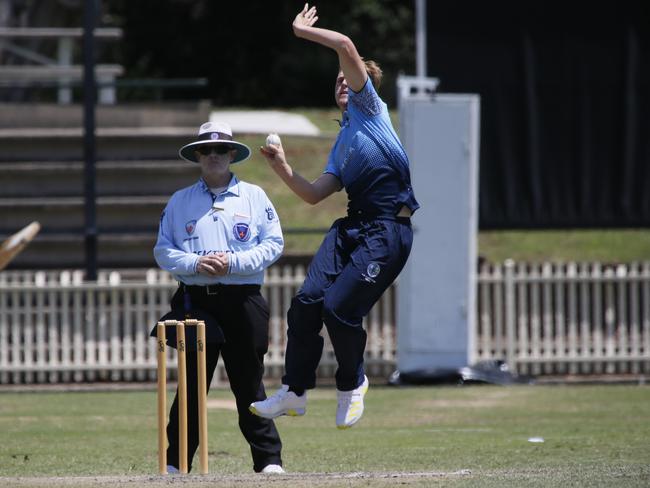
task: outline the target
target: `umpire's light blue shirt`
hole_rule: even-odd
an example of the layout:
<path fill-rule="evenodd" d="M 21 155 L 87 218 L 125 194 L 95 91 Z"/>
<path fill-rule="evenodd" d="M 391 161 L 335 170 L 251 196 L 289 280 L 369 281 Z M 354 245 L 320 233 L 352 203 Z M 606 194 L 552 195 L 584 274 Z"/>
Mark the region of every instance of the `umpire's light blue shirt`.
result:
<path fill-rule="evenodd" d="M 162 214 L 157 242 L 154 249 L 154 256 L 159 266 L 168 271 L 179 281 L 188 285 L 227 284 L 263 284 L 264 269 L 272 264 L 281 255 L 284 243 L 279 219 L 273 205 L 260 187 L 240 181 L 233 175 L 227 188 L 215 196 L 201 178 L 197 183 L 173 194 Z M 199 257 L 220 252 L 228 253 L 230 262 L 229 272 L 226 276 L 211 277 L 197 274 L 196 267 Z"/>
<path fill-rule="evenodd" d="M 348 215 L 354 215 L 362 213 L 371 216 L 395 216 L 404 205 L 413 212 L 420 207 L 414 196 L 411 184 L 408 158 L 397 135 L 392 126 L 387 107 L 375 90 L 369 76 L 361 91 L 357 93 L 349 88 L 347 109 L 344 113 L 338 137 L 331 151 L 324 173 L 330 173 L 336 176 L 345 188 L 348 195 Z"/>

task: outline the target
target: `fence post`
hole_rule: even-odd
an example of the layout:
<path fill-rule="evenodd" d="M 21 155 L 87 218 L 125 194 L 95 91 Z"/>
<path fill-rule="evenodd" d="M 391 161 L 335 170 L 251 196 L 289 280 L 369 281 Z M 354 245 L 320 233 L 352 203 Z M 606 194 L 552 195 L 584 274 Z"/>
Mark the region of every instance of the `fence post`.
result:
<path fill-rule="evenodd" d="M 111 371 L 110 375 L 112 381 L 118 381 L 124 379 L 123 372 L 119 365 L 123 363 L 124 353 L 124 341 L 125 337 L 124 330 L 124 322 L 121 316 L 120 297 L 121 274 L 116 271 L 111 271 L 108 276 L 108 283 L 111 289 L 109 296 L 109 316 L 110 320 L 109 327 L 109 359 L 111 367 Z"/>
<path fill-rule="evenodd" d="M 504 264 L 505 311 L 506 335 L 506 361 L 510 370 L 514 372 L 516 367 L 515 354 L 515 293 L 514 272 L 515 264 L 512 259 L 507 259 Z"/>
<path fill-rule="evenodd" d="M 46 375 L 45 371 L 47 368 L 47 357 L 46 350 L 50 351 L 51 357 L 56 357 L 56 344 L 47 341 L 46 337 L 45 310 L 45 290 L 47 283 L 47 277 L 46 273 L 42 271 L 38 271 L 35 275 L 34 280 L 34 287 L 36 288 L 35 299 L 35 310 L 32 311 L 28 309 L 28 313 L 33 313 L 35 317 L 35 337 L 36 341 L 35 348 L 36 355 L 35 360 L 35 365 L 38 370 L 36 377 L 36 383 L 42 383 L 45 381 Z M 28 306 L 31 310 L 32 303 Z"/>
<path fill-rule="evenodd" d="M 10 343 L 9 339 L 10 333 L 10 322 L 8 302 L 8 293 L 3 291 L 0 295 L 0 384 L 8 384 L 10 376 L 7 370 L 10 364 L 9 360 L 10 348 Z M 0 273 L 0 286 L 5 287 L 7 284 L 7 273 Z"/>
<path fill-rule="evenodd" d="M 650 373 L 650 261 L 645 261 L 641 270 L 641 275 L 643 276 L 641 301 L 643 302 L 642 309 L 643 333 L 642 331 L 643 338 L 641 342 L 643 345 L 643 351 L 646 358 L 642 366 L 642 371 L 645 373 Z"/>
<path fill-rule="evenodd" d="M 615 329 L 616 345 L 616 355 L 623 358 L 632 354 L 632 346 L 629 342 L 628 325 L 628 316 L 627 312 L 628 298 L 627 288 L 629 283 L 627 266 L 623 264 L 619 264 L 616 268 L 616 284 L 618 300 L 616 325 Z M 618 372 L 625 373 L 629 372 L 629 362 L 624 360 L 619 363 L 619 368 Z"/>

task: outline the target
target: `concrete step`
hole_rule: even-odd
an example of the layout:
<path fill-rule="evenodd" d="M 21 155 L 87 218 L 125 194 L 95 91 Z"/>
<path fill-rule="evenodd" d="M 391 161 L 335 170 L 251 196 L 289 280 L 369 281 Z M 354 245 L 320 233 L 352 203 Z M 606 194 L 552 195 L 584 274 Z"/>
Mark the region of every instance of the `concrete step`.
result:
<path fill-rule="evenodd" d="M 198 126 L 209 119 L 212 108 L 208 102 L 190 104 L 170 104 L 102 106 L 97 107 L 96 149 L 98 254 L 99 267 L 156 267 L 152 253 L 161 212 L 173 192 L 196 181 L 200 173 L 200 168 L 177 159 L 178 148 L 195 138 Z M 11 263 L 10 268 L 49 268 L 84 267 L 84 222 L 83 107 L 79 105 L 62 106 L 53 104 L 0 104 L 0 240 L 5 238 L 31 221 L 38 220 L 43 227 L 36 239 Z"/>
<path fill-rule="evenodd" d="M 192 127 L 196 130 L 200 124 L 208 120 L 213 109 L 209 101 L 192 102 L 131 103 L 121 102 L 116 105 L 98 105 L 95 112 L 96 116 L 96 124 L 98 128 L 149 127 Z M 78 128 L 83 127 L 83 115 L 84 107 L 80 104 L 63 105 L 54 103 L 0 103 L 0 129 L 44 129 L 49 130 L 63 128 Z"/>
<path fill-rule="evenodd" d="M 96 157 L 97 161 L 118 160 L 139 160 L 168 159 L 177 153 L 179 148 L 196 137 L 197 126 L 191 127 L 132 127 L 100 128 L 96 129 Z M 0 161 L 12 162 L 45 161 L 55 159 L 59 161 L 78 161 L 84 159 L 83 152 L 84 144 L 82 128 L 61 128 L 55 129 L 32 128 L 28 129 L 0 129 Z"/>
<path fill-rule="evenodd" d="M 151 160 L 155 159 L 168 160 L 177 156 L 179 148 L 196 138 L 197 126 L 162 127 L 120 127 L 100 128 L 96 129 L 96 161 L 127 160 Z M 38 128 L 24 129 L 0 128 L 0 162 L 59 161 L 77 161 L 84 160 L 83 150 L 84 146 L 83 128 Z M 254 139 L 253 147 L 264 140 L 261 134 L 241 131 L 237 135 L 238 139 L 251 135 Z M 332 138 L 331 134 L 317 136 L 328 140 Z"/>
<path fill-rule="evenodd" d="M 145 196 L 153 193 L 171 195 L 174 191 L 194 183 L 200 176 L 200 166 L 177 160 L 150 160 L 148 161 L 99 161 L 96 166 L 96 190 L 98 196 Z M 23 162 L 0 162 L 1 195 L 5 198 L 41 195 L 46 197 L 65 196 L 84 196 L 84 163 L 80 161 L 27 161 Z M 46 182 L 46 184 L 37 184 L 37 182 Z"/>
<path fill-rule="evenodd" d="M 45 228 L 11 263 L 7 269 L 43 269 L 80 268 L 84 267 L 84 249 L 85 243 L 83 233 L 48 233 Z M 156 242 L 157 232 L 102 233 L 98 237 L 97 254 L 98 266 L 103 268 L 122 267 L 157 267 L 153 255 L 153 248 Z"/>
<path fill-rule="evenodd" d="M 83 228 L 85 203 L 83 197 L 29 197 L 25 198 L 0 198 L 0 232 L 22 228 L 28 221 L 39 220 L 44 231 L 79 229 Z M 160 216 L 168 200 L 169 195 L 162 196 L 103 196 L 97 198 L 96 217 L 98 228 L 105 231 L 116 230 L 126 231 L 147 229 L 148 230 L 157 229 Z"/>

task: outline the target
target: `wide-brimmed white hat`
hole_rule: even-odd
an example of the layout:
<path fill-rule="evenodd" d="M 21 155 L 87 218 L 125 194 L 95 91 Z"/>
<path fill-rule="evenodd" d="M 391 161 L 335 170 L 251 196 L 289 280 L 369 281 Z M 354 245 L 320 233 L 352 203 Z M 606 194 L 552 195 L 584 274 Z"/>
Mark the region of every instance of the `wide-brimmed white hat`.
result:
<path fill-rule="evenodd" d="M 242 162 L 250 157 L 251 151 L 249 147 L 242 143 L 233 140 L 231 127 L 227 123 L 217 122 L 206 122 L 200 126 L 197 140 L 182 147 L 179 151 L 179 155 L 184 159 L 191 162 L 198 163 L 195 153 L 199 146 L 208 144 L 211 145 L 224 144 L 238 151 L 231 164 Z"/>

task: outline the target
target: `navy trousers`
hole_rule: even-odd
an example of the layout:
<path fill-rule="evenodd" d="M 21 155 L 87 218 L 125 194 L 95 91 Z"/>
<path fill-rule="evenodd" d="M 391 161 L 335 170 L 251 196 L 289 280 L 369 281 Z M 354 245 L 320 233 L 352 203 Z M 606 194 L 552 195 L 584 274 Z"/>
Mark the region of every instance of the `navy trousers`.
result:
<path fill-rule="evenodd" d="M 288 336 L 283 383 L 301 389 L 315 388 L 317 367 L 323 351 L 323 339 L 319 334 L 324 323 L 330 337 L 337 361 L 336 384 L 339 390 L 347 391 L 357 388 L 363 381 L 364 372 L 363 359 L 367 335 L 362 326 L 362 320 L 404 267 L 411 249 L 413 235 L 409 218 L 363 220 L 347 217 L 334 222 L 311 263 L 304 283 L 292 301 L 288 314 Z"/>

